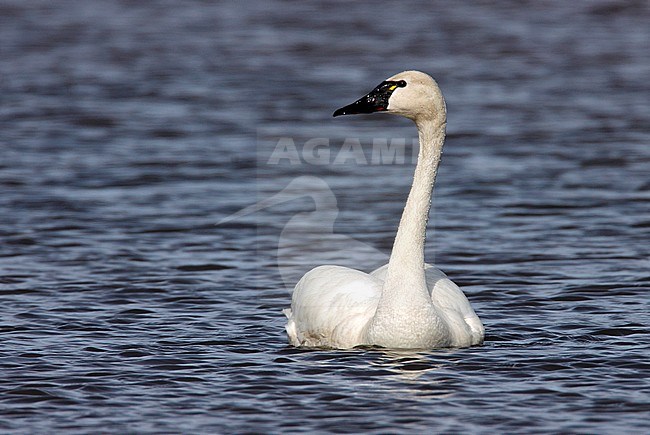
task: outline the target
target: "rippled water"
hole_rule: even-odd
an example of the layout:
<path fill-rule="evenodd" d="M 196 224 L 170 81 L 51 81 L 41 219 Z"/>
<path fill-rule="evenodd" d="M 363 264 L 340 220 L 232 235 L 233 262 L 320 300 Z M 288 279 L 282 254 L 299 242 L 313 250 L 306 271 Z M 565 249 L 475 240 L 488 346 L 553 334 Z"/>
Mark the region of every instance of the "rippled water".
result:
<path fill-rule="evenodd" d="M 193 1 L 61 1 L 0 1 L 0 238 L 0 430 L 5 433 L 118 432 L 531 432 L 638 433 L 650 431 L 650 335 L 647 293 L 650 288 L 650 193 L 648 7 L 646 2 L 474 2 L 317 2 L 249 1 L 243 4 Z M 365 164 L 361 161 L 333 162 L 345 138 L 357 138 L 368 153 L 375 138 L 414 138 L 415 131 L 408 121 L 381 116 L 331 119 L 331 111 L 361 95 L 388 76 L 411 67 L 434 74 L 447 97 L 449 135 L 436 189 L 426 255 L 462 286 L 488 330 L 485 345 L 476 348 L 412 353 L 370 349 L 342 351 L 293 349 L 286 344 L 281 311 L 291 300 L 283 280 L 300 275 L 310 258 L 330 252 L 342 262 L 353 244 L 387 254 L 411 179 L 412 164 Z M 330 138 L 330 164 L 268 162 L 281 137 L 291 138 L 299 150 L 310 137 Z M 216 222 L 285 188 L 297 179 L 304 182 L 282 194 L 283 202 L 216 226 Z M 370 258 L 351 249 L 346 265 L 370 267 Z"/>

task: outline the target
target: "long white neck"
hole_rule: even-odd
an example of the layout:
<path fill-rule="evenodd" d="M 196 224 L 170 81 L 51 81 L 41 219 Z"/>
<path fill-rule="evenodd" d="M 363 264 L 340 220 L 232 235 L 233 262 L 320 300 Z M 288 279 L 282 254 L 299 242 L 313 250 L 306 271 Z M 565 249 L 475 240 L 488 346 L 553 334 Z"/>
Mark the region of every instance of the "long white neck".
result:
<path fill-rule="evenodd" d="M 375 315 L 369 325 L 368 336 L 369 343 L 389 347 L 425 347 L 435 343 L 442 343 L 445 331 L 431 300 L 426 283 L 424 267 L 424 246 L 432 191 L 444 141 L 446 123 L 444 119 L 437 122 L 430 120 L 417 123 L 419 132 L 420 148 L 413 183 L 401 219 L 388 266 L 386 277 Z"/>
<path fill-rule="evenodd" d="M 424 282 L 424 248 L 426 236 L 426 230 L 431 202 L 432 191 L 444 143 L 446 123 L 428 119 L 417 123 L 419 136 L 420 148 L 412 186 L 402 215 L 390 258 L 384 289 L 382 296 L 393 297 L 392 291 L 399 291 L 405 297 L 410 297 L 409 290 L 423 287 L 426 291 L 426 285 L 416 285 Z"/>

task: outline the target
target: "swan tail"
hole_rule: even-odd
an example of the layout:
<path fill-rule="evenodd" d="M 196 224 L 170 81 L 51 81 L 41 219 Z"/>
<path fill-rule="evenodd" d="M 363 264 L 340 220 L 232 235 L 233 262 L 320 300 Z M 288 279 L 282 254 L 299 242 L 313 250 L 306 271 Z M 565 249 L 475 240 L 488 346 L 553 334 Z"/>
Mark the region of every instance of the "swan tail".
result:
<path fill-rule="evenodd" d="M 475 313 L 473 316 L 469 316 L 464 318 L 464 320 L 469 327 L 471 331 L 471 345 L 479 345 L 483 344 L 484 340 L 485 330 L 483 325 L 481 321 Z"/>
<path fill-rule="evenodd" d="M 291 319 L 292 315 L 292 311 L 291 308 L 286 308 L 282 310 L 283 314 L 285 315 L 287 319 Z"/>
<path fill-rule="evenodd" d="M 292 312 L 291 308 L 287 308 L 282 310 L 285 316 L 287 317 L 288 321 L 285 327 L 289 343 L 294 346 L 300 346 L 300 342 L 297 331 L 295 322 L 292 316 Z"/>

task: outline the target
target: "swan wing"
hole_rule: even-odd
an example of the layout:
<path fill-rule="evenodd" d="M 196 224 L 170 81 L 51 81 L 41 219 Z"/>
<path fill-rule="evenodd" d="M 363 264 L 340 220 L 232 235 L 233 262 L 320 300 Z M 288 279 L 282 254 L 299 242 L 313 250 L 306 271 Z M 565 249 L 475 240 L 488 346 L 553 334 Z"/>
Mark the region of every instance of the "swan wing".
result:
<path fill-rule="evenodd" d="M 373 276 L 357 270 L 339 266 L 319 266 L 304 275 L 295 288 L 293 293 L 291 309 L 284 310 L 288 320 L 286 328 L 290 343 L 295 346 L 349 348 L 364 344 L 367 327 L 376 310 L 381 292 L 381 281 Z"/>
<path fill-rule="evenodd" d="M 452 345 L 456 347 L 462 347 L 481 344 L 484 338 L 484 326 L 474 311 L 465 295 L 459 287 L 447 277 L 445 273 L 430 264 L 425 264 L 425 273 L 427 285 L 433 305 L 445 319 L 450 332 Z M 386 276 L 388 265 L 384 265 L 371 273 L 371 275 L 383 282 Z"/>
<path fill-rule="evenodd" d="M 484 338 L 484 328 L 482 323 L 474 311 L 469 301 L 463 291 L 440 270 L 431 265 L 425 264 L 425 270 L 427 285 L 429 289 L 434 306 L 446 317 L 452 338 L 453 345 L 457 347 L 463 347 L 481 344 Z"/>

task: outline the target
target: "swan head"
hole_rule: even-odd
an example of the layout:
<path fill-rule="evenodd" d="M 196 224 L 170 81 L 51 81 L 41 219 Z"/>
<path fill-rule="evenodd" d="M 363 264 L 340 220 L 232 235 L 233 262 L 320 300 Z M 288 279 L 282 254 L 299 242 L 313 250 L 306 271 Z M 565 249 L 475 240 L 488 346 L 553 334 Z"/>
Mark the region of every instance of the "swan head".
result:
<path fill-rule="evenodd" d="M 398 115 L 417 121 L 425 119 L 440 119 L 443 123 L 446 118 L 446 110 L 444 98 L 435 80 L 425 73 L 418 71 L 404 71 L 385 80 L 369 93 L 356 101 L 335 111 L 333 116 L 382 112 Z"/>

